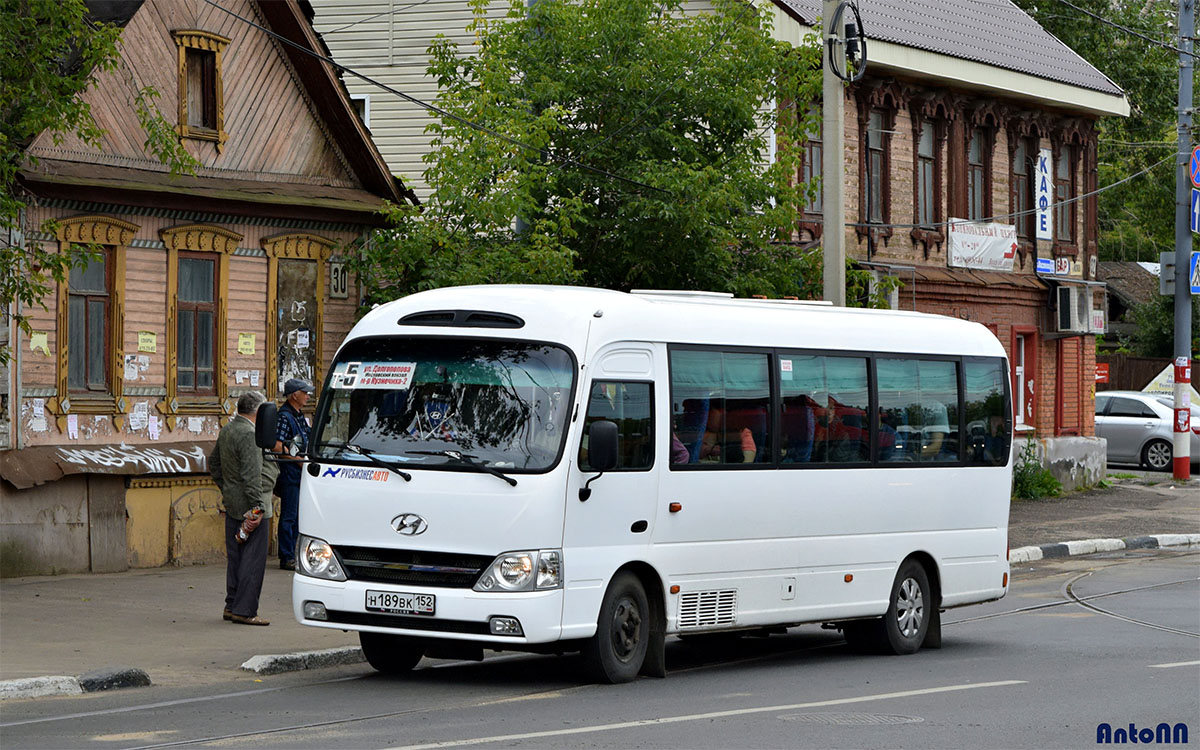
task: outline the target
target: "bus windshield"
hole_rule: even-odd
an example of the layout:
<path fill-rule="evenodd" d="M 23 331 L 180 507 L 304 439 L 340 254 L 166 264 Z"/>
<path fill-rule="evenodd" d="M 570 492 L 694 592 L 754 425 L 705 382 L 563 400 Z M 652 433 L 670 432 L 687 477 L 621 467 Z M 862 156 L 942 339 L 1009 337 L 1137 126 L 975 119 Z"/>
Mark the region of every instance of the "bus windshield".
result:
<path fill-rule="evenodd" d="M 431 467 L 471 470 L 471 463 L 506 471 L 543 471 L 553 467 L 560 455 L 570 404 L 574 374 L 574 360 L 564 348 L 548 344 L 489 339 L 397 337 L 361 339 L 349 342 L 333 364 L 313 443 L 313 457 L 362 462 L 366 453 L 410 468 Z"/>

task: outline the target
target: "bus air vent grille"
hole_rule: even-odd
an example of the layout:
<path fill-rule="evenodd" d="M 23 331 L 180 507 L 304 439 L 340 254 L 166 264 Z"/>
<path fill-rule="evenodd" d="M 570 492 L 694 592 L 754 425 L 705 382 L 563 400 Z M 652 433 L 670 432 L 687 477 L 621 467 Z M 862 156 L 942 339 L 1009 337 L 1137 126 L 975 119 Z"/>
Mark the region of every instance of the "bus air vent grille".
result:
<path fill-rule="evenodd" d="M 397 320 L 399 325 L 436 326 L 490 328 L 521 328 L 525 325 L 523 319 L 513 314 L 490 311 L 468 310 L 440 310 L 412 313 Z"/>
<path fill-rule="evenodd" d="M 471 588 L 476 582 L 481 572 L 492 560 L 493 556 L 428 551 L 344 546 L 335 549 L 350 580 L 451 588 Z"/>
<path fill-rule="evenodd" d="M 680 603 L 679 626 L 681 628 L 735 624 L 737 609 L 737 589 L 681 593 Z"/>

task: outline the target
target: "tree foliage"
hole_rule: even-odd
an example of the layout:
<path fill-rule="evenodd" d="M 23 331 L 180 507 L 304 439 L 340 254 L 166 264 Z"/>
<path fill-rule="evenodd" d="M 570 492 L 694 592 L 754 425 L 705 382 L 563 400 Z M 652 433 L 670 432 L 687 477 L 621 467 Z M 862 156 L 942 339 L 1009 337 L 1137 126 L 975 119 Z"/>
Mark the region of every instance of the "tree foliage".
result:
<path fill-rule="evenodd" d="M 45 251 L 39 243 L 21 241 L 23 213 L 29 199 L 18 183 L 18 171 L 24 166 L 38 161 L 25 150 L 40 133 L 49 131 L 57 145 L 65 133 L 73 133 L 88 144 L 98 148 L 103 132 L 92 117 L 90 104 L 80 96 L 100 73 L 116 70 L 120 61 L 120 28 L 91 20 L 83 0 L 0 0 L 0 299 L 6 303 L 0 308 L 5 326 L 10 315 L 26 333 L 31 332 L 27 317 L 10 303 L 26 308 L 40 306 L 55 284 L 65 279 L 71 267 L 86 264 L 93 254 L 88 247 L 71 247 L 64 253 Z M 193 171 L 197 163 L 182 146 L 154 103 L 159 94 L 152 87 L 143 87 L 131 102 L 146 133 L 146 151 L 169 166 L 173 173 Z M 0 363 L 8 361 L 12 350 L 0 347 Z M 47 233 L 55 231 L 52 222 L 40 228 Z"/>
<path fill-rule="evenodd" d="M 425 178 L 434 192 L 422 207 L 390 207 L 393 229 L 371 240 L 357 268 L 380 299 L 443 285 L 511 282 L 583 284 L 619 289 L 642 288 L 721 289 L 739 294 L 806 295 L 820 288 L 820 252 L 800 252 L 791 241 L 796 217 L 811 188 L 794 181 L 799 163 L 802 134 L 815 125 L 815 115 L 791 103 L 820 100 L 819 50 L 815 42 L 795 49 L 771 39 L 769 16 L 738 0 L 715 0 L 712 12 L 685 15 L 679 3 L 638 0 L 514 3 L 503 21 L 486 18 L 487 0 L 472 0 L 476 54 L 468 55 L 443 37 L 432 44 L 429 72 L 439 83 L 438 105 L 445 113 L 429 129 L 433 139 Z M 768 138 L 774 129 L 780 144 L 778 159 L 767 164 Z"/>
<path fill-rule="evenodd" d="M 1147 302 L 1133 306 L 1126 314 L 1126 319 L 1134 323 L 1136 327 L 1127 341 L 1122 341 L 1122 345 L 1127 346 L 1135 355 L 1147 357 L 1170 358 L 1174 356 L 1174 334 L 1175 328 L 1173 296 L 1159 296 Z M 1192 339 L 1190 350 L 1194 352 L 1200 349 L 1200 298 L 1192 297 L 1192 311 L 1191 327 Z"/>
<path fill-rule="evenodd" d="M 1151 167 L 1174 153 L 1176 146 L 1177 53 L 1087 16 L 1055 0 L 1013 0 L 1044 27 L 1125 90 L 1132 108 L 1130 117 L 1102 117 L 1099 122 L 1099 186 L 1107 185 Z M 1100 194 L 1098 204 L 1100 259 L 1157 262 L 1161 252 L 1174 250 L 1175 164 L 1169 159 L 1146 174 Z M 1173 46 L 1179 44 L 1175 0 L 1072 0 L 1073 4 L 1130 29 Z"/>

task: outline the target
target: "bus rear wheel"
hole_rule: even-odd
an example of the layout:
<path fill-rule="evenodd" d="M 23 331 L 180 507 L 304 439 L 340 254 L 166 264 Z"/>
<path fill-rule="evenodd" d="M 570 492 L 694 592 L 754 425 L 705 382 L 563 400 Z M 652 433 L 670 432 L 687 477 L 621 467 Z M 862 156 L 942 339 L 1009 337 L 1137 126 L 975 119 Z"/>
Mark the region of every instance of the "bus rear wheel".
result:
<path fill-rule="evenodd" d="M 425 650 L 425 643 L 409 637 L 359 631 L 359 636 L 361 648 L 368 663 L 376 670 L 385 674 L 400 674 L 409 672 L 421 659 Z"/>
<path fill-rule="evenodd" d="M 586 642 L 582 652 L 586 672 L 594 681 L 614 684 L 632 681 L 641 670 L 646 657 L 650 634 L 650 611 L 644 587 L 636 576 L 627 571 L 616 575 L 610 584 L 601 607 L 596 634 Z"/>
<path fill-rule="evenodd" d="M 843 634 L 852 649 L 864 652 L 903 655 L 911 654 L 919 650 L 927 635 L 934 602 L 927 575 L 922 565 L 911 558 L 902 564 L 893 582 L 887 611 L 881 619 L 847 622 L 842 625 Z"/>

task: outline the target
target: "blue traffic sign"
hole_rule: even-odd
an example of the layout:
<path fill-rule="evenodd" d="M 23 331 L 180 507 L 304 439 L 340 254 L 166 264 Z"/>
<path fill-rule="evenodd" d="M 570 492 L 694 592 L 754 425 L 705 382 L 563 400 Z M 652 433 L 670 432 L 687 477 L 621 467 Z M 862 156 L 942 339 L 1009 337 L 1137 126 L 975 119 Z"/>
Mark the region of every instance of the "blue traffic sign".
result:
<path fill-rule="evenodd" d="M 1200 189 L 1191 188 L 1191 200 L 1190 219 L 1191 231 L 1195 233 L 1200 233 Z"/>
<path fill-rule="evenodd" d="M 1190 259 L 1189 282 L 1191 294 L 1196 295 L 1200 294 L 1200 252 L 1193 252 Z"/>
<path fill-rule="evenodd" d="M 1189 169 L 1190 179 L 1194 188 L 1200 188 L 1200 145 L 1193 148 L 1190 160 Z"/>

